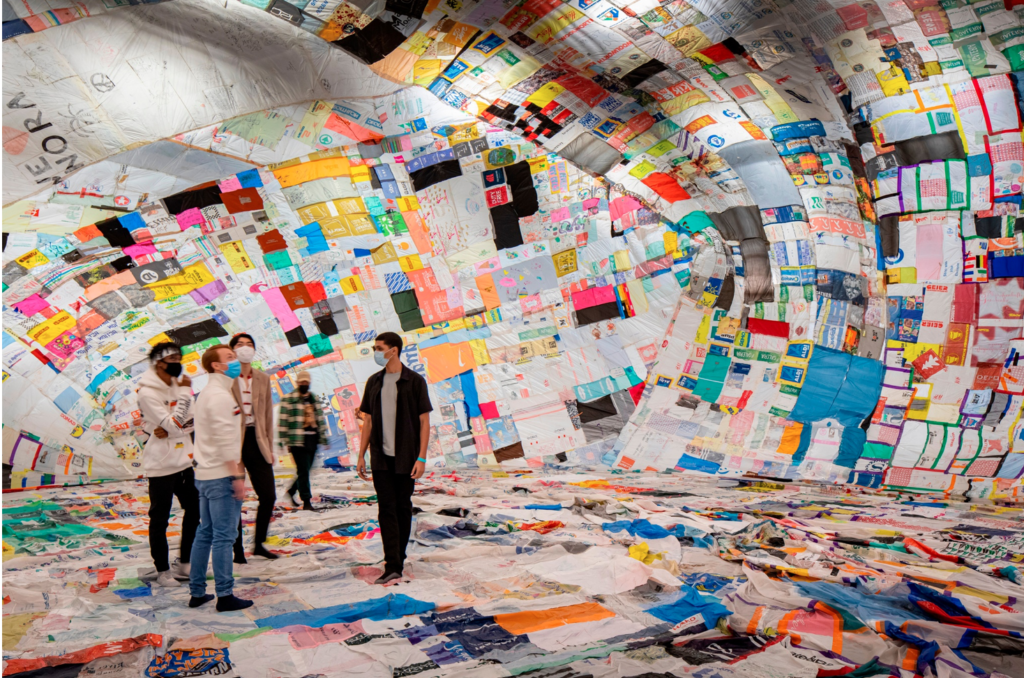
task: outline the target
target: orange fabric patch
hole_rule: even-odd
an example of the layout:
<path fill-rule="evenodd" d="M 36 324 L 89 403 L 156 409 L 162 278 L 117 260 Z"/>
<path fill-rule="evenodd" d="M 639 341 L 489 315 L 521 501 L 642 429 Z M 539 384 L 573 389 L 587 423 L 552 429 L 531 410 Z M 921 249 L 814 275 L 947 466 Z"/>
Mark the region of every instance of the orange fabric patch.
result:
<path fill-rule="evenodd" d="M 456 344 L 451 343 L 434 346 L 420 350 L 421 362 L 425 363 L 429 382 L 434 383 L 439 382 L 475 368 L 476 363 L 472 348 L 468 342 L 461 342 Z"/>
<path fill-rule="evenodd" d="M 781 438 L 778 450 L 780 454 L 793 455 L 799 447 L 803 424 L 795 423 L 786 427 Z"/>
<path fill-rule="evenodd" d="M 501 614 L 494 617 L 496 623 L 507 631 L 516 635 L 550 629 L 569 624 L 601 620 L 615 616 L 614 612 L 596 603 L 591 602 L 536 611 L 526 611 L 517 613 Z"/>

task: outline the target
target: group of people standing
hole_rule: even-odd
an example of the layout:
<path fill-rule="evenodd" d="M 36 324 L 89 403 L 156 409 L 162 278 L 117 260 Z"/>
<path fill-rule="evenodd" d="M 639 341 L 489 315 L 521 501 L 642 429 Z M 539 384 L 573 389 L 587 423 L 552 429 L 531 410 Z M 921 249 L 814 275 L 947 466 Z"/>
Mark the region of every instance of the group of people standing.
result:
<path fill-rule="evenodd" d="M 143 451 L 142 468 L 150 486 L 149 540 L 159 585 L 179 586 L 178 577 L 190 583 L 190 607 L 199 607 L 215 598 L 206 592 L 207 568 L 212 558 L 218 612 L 245 609 L 253 603 L 233 596 L 233 563 L 247 563 L 243 548 L 241 513 L 247 473 L 258 500 L 253 556 L 278 559 L 265 545 L 277 497 L 274 474 L 273 411 L 270 376 L 252 367 L 256 347 L 250 334 L 236 334 L 228 344 L 207 348 L 200 361 L 209 379 L 198 396 L 193 396 L 190 377 L 182 374 L 182 351 L 175 343 L 158 343 L 150 352 L 150 367 L 140 380 L 138 394 L 143 429 L 149 436 Z M 384 572 L 375 583 L 388 584 L 401 578 L 411 529 L 413 484 L 424 472 L 431 406 L 425 380 L 400 362 L 402 339 L 389 331 L 376 337 L 373 359 L 384 369 L 368 379 L 360 407 L 363 420 L 357 471 L 364 480 L 372 479 L 377 496 L 380 528 L 385 557 Z M 314 510 L 309 476 L 318 446 L 328 443 L 322 407 L 310 389 L 310 372 L 302 371 L 295 376 L 296 389 L 282 397 L 276 430 L 278 441 L 291 451 L 298 475 L 287 491 L 292 506 L 298 508 L 297 493 L 305 510 Z M 166 534 L 174 496 L 183 510 L 179 569 L 171 572 Z M 365 450 L 371 449 L 370 472 L 366 469 Z"/>

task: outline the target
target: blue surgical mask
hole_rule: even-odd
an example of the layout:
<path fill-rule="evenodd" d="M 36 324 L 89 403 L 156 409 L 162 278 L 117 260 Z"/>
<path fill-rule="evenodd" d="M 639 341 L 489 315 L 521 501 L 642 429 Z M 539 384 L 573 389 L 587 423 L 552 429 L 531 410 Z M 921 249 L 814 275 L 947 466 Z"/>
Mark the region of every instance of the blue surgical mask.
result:
<path fill-rule="evenodd" d="M 233 360 L 227 363 L 228 367 L 224 374 L 228 377 L 232 379 L 239 377 L 241 373 L 241 363 L 237 360 Z"/>
<path fill-rule="evenodd" d="M 389 361 L 389 359 L 385 357 L 385 351 L 374 351 L 374 359 L 377 365 L 382 367 L 386 366 Z"/>

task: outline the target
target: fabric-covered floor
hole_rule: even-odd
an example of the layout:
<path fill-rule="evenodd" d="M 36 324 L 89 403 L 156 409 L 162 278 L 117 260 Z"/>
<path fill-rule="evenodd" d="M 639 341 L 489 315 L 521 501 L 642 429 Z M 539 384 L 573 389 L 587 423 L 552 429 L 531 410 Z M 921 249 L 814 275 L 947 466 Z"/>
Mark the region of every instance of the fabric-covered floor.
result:
<path fill-rule="evenodd" d="M 1020 508 L 981 502 L 955 503 L 925 496 L 871 494 L 855 489 L 640 473 L 434 473 L 420 481 L 414 501 L 418 508 L 404 581 L 386 588 L 370 584 L 381 572 L 382 551 L 372 487 L 349 472 L 318 471 L 313 475 L 315 513 L 293 510 L 284 497 L 282 475 L 269 547 L 283 557 L 236 566 L 236 595 L 256 601 L 244 612 L 217 613 L 211 605 L 189 610 L 187 589 L 156 586 L 146 540 L 146 485 L 132 482 L 3 495 L 3 675 L 34 676 L 417 676 L 754 676 L 1024 676 L 1024 540 Z M 251 489 L 244 510 L 248 552 L 256 506 Z M 174 557 L 181 512 L 176 509 L 170 530 Z"/>

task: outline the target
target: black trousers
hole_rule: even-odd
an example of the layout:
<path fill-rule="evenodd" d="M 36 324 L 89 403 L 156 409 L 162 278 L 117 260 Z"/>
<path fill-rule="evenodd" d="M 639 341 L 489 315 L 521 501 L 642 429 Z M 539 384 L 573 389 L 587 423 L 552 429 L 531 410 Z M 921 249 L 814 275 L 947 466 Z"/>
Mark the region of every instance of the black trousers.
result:
<path fill-rule="evenodd" d="M 399 573 L 403 571 L 407 545 L 411 534 L 412 512 L 412 503 L 411 499 L 415 486 L 415 481 L 409 473 L 395 473 L 394 458 L 382 455 L 387 463 L 387 470 L 372 469 L 372 480 L 377 496 L 379 526 L 385 554 L 385 573 Z"/>
<path fill-rule="evenodd" d="M 199 498 L 192 467 L 176 473 L 164 476 L 148 478 L 150 503 L 149 516 L 149 538 L 151 555 L 158 572 L 169 571 L 169 550 L 166 533 L 172 506 L 173 497 L 177 496 L 184 515 L 182 521 L 180 548 L 180 559 L 182 563 L 189 563 L 193 543 L 200 520 Z"/>
<path fill-rule="evenodd" d="M 276 491 L 273 466 L 265 460 L 259 447 L 254 426 L 246 427 L 242 450 L 242 461 L 258 499 L 258 506 L 255 524 L 255 545 L 262 545 L 266 540 L 276 501 Z M 244 556 L 242 523 L 240 518 L 238 537 L 234 545 L 234 556 Z"/>
<path fill-rule="evenodd" d="M 319 434 L 315 432 L 305 434 L 303 447 L 289 447 L 296 465 L 297 477 L 288 490 L 288 495 L 294 495 L 297 490 L 303 501 L 311 501 L 310 471 L 314 463 L 319 440 Z"/>

